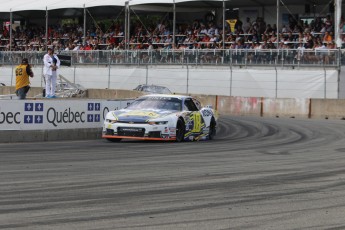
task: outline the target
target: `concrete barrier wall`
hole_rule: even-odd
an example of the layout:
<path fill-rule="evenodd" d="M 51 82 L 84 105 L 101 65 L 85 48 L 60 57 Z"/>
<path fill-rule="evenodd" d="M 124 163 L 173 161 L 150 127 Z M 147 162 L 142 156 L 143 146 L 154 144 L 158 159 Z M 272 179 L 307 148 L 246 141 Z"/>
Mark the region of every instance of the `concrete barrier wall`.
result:
<path fill-rule="evenodd" d="M 219 96 L 217 102 L 217 109 L 220 115 L 252 116 L 274 117 L 297 118 L 326 119 L 345 119 L 345 99 L 316 99 L 300 98 L 282 99 L 260 98 L 249 98 L 235 97 Z"/>
<path fill-rule="evenodd" d="M 216 107 L 220 115 L 252 116 L 274 117 L 297 118 L 327 119 L 345 119 L 345 99 L 319 99 L 297 98 L 278 99 L 247 97 L 249 98 L 240 97 L 218 96 L 217 99 L 217 105 Z"/>
<path fill-rule="evenodd" d="M 190 95 L 196 98 L 201 102 L 203 106 L 212 106 L 212 108 L 217 109 L 217 102 L 218 96 L 208 95 Z"/>
<path fill-rule="evenodd" d="M 15 87 L 7 86 L 0 86 L 0 95 L 14 94 L 15 92 Z"/>
<path fill-rule="evenodd" d="M 333 99 L 315 99 L 311 100 L 311 118 L 320 119 L 345 119 L 345 100 L 343 99 L 337 99 L 339 100 Z"/>
<path fill-rule="evenodd" d="M 261 102 L 262 102 L 261 98 L 253 97 L 247 97 L 249 98 L 241 97 L 240 97 L 219 96 L 218 99 L 217 105 L 217 109 L 221 116 L 222 114 L 227 115 L 232 115 L 247 116 L 245 115 L 252 116 L 259 116 L 261 115 L 262 107 Z"/>
<path fill-rule="evenodd" d="M 88 89 L 87 92 L 87 96 L 88 98 L 99 99 L 116 99 L 131 98 L 135 98 L 140 96 L 144 94 L 143 93 L 135 91 L 129 90 L 124 90 L 106 89 Z"/>
<path fill-rule="evenodd" d="M 43 91 L 43 88 L 41 87 L 31 87 L 27 95 L 28 98 L 33 98 L 38 95 L 42 95 Z M 0 95 L 16 94 L 15 93 L 15 87 L 13 86 L 1 86 L 0 89 Z"/>
<path fill-rule="evenodd" d="M 304 98 L 296 98 L 280 99 L 276 99 L 265 98 L 263 101 L 262 105 L 263 107 L 262 112 L 262 116 L 267 117 L 279 117 L 308 118 L 310 113 L 310 99 Z"/>

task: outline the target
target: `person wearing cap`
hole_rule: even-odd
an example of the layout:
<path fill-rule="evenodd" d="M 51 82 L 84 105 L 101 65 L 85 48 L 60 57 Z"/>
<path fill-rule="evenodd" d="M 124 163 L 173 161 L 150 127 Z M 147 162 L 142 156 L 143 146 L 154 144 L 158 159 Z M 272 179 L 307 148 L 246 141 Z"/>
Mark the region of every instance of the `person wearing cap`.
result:
<path fill-rule="evenodd" d="M 33 78 L 34 76 L 34 74 L 32 70 L 30 64 L 29 66 L 28 60 L 27 58 L 23 58 L 21 64 L 17 66 L 15 70 L 16 76 L 16 94 L 19 98 L 20 99 L 25 99 L 28 92 L 30 88 L 30 82 L 29 77 Z"/>
<path fill-rule="evenodd" d="M 53 53 L 53 49 L 49 47 L 47 51 L 47 54 L 44 55 L 43 60 L 44 64 L 43 73 L 45 77 L 45 97 L 48 98 L 56 98 L 55 92 L 56 88 L 57 78 L 57 71 L 60 66 L 60 61 L 57 55 Z"/>

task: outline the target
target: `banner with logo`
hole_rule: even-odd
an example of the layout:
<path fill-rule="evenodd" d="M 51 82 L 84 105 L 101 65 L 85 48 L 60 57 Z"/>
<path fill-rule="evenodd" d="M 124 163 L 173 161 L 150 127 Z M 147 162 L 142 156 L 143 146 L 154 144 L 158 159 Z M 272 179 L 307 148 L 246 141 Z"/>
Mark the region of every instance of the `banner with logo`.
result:
<path fill-rule="evenodd" d="M 51 100 L 1 100 L 0 107 L 0 130 L 35 130 L 58 129 L 98 128 L 102 127 L 106 113 L 112 110 L 117 110 L 125 107 L 133 100 L 116 100 L 112 101 L 96 100 L 57 100 L 53 99 Z"/>

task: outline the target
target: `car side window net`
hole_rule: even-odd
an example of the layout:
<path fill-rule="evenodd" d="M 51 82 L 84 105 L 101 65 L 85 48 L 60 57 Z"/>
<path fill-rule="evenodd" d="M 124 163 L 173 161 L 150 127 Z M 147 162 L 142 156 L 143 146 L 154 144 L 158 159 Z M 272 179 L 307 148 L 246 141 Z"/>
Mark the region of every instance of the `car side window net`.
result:
<path fill-rule="evenodd" d="M 198 111 L 198 108 L 197 107 L 191 99 L 186 99 L 184 104 L 185 104 L 186 107 L 188 111 Z"/>

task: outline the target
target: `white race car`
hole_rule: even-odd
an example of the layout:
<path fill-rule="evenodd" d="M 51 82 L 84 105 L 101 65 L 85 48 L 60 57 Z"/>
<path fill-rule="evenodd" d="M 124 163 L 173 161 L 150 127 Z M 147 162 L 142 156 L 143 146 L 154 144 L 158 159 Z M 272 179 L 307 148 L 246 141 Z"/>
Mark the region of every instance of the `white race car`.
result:
<path fill-rule="evenodd" d="M 108 112 L 104 121 L 102 137 L 113 142 L 123 139 L 152 140 L 177 141 L 177 142 L 213 139 L 216 134 L 217 120 L 218 116 L 216 115 L 215 110 L 210 107 L 206 107 L 202 108 L 200 102 L 191 96 L 171 95 L 166 95 L 158 94 L 156 95 L 148 95 L 142 96 L 133 101 L 130 105 L 123 109 Z"/>

